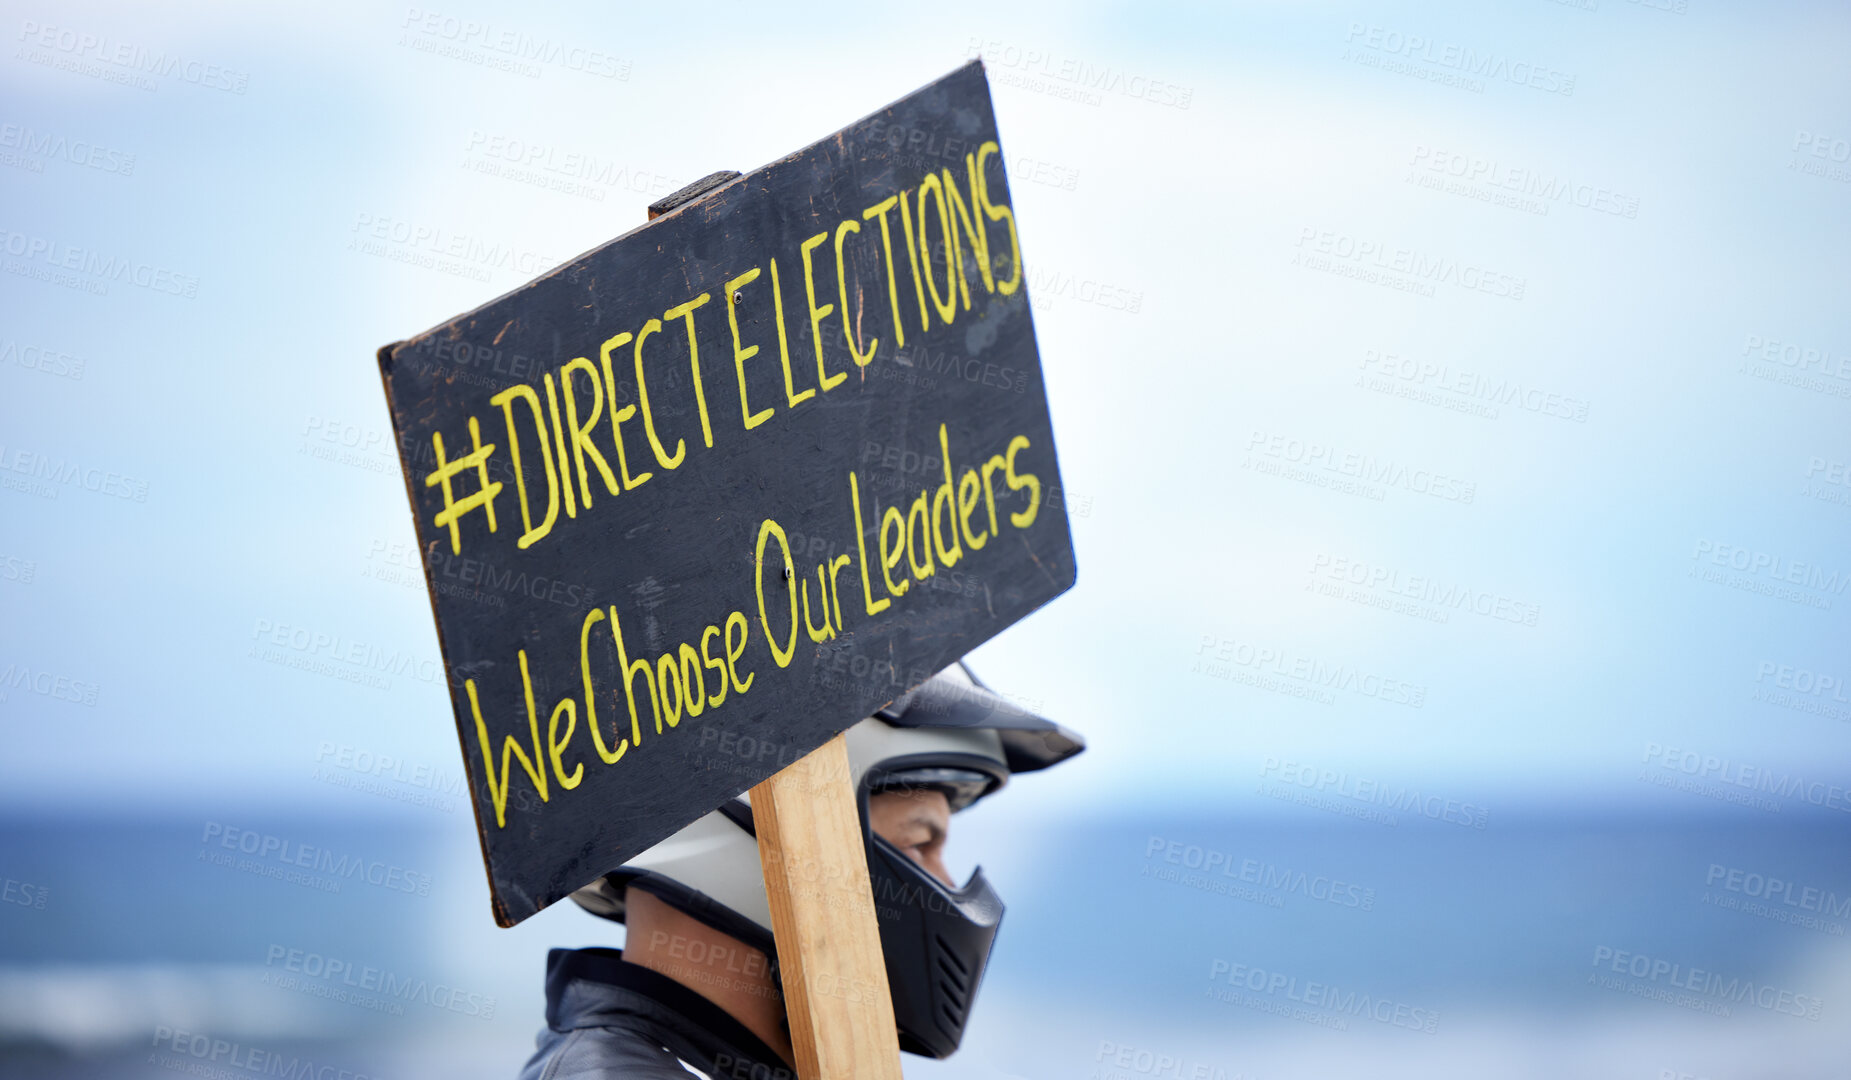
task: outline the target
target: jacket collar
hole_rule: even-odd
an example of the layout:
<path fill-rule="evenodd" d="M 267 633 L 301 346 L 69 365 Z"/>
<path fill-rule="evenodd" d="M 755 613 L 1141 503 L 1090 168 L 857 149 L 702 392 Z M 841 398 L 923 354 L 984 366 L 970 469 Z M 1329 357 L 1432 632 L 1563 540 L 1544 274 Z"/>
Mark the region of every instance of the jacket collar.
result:
<path fill-rule="evenodd" d="M 750 1077 L 759 1080 L 797 1080 L 794 1070 L 738 1020 L 695 991 L 655 971 L 623 960 L 621 951 L 607 948 L 555 949 L 549 951 L 546 984 L 547 1006 L 546 1017 L 549 1027 L 561 1032 L 581 1028 L 614 1027 L 645 1032 L 656 1038 L 679 1057 L 719 1078 Z M 574 982 L 594 983 L 603 992 L 574 992 Z"/>

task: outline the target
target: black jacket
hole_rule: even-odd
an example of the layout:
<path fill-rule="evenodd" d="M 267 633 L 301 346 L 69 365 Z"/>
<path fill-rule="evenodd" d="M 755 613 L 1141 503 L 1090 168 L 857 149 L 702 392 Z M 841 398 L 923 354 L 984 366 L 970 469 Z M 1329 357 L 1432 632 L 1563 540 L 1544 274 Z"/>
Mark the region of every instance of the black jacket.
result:
<path fill-rule="evenodd" d="M 623 961 L 618 949 L 551 949 L 548 959 L 546 1027 L 536 1036 L 536 1052 L 520 1073 L 520 1080 L 686 1080 L 691 1075 L 680 1062 L 686 1062 L 715 1080 L 796 1080 L 795 1072 L 745 1026 L 698 993 L 654 971 Z"/>

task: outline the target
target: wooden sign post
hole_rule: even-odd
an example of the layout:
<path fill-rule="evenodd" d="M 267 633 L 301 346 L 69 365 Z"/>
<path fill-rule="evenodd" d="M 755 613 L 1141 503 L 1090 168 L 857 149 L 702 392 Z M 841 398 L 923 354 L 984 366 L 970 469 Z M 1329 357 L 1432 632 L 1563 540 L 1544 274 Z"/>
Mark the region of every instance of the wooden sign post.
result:
<path fill-rule="evenodd" d="M 814 751 L 751 788 L 750 801 L 781 972 L 781 986 L 800 1080 L 901 1080 L 898 1039 L 875 915 L 855 792 L 851 785 L 845 736 L 838 734 Z M 648 221 L 692 201 L 739 176 L 735 171 L 713 173 L 650 206 Z M 832 895 L 804 889 L 791 867 L 840 867 L 840 873 L 823 875 L 836 884 Z"/>
<path fill-rule="evenodd" d="M 837 735 L 822 747 L 753 788 L 751 800 L 782 975 L 782 986 L 799 1076 L 806 1080 L 900 1080 L 898 1041 L 854 792 L 847 781 L 848 761 L 845 736 Z M 837 894 L 832 897 L 802 887 L 791 868 L 806 866 L 841 867 Z"/>
<path fill-rule="evenodd" d="M 897 1051 L 855 801 L 839 734 L 1070 587 L 1076 574 L 1015 218 L 983 68 L 974 62 L 822 141 L 746 175 L 717 174 L 652 209 L 651 221 L 474 310 L 378 353 L 421 548 L 497 922 L 513 926 L 750 789 L 795 1043 L 804 1077 L 897 1076 Z"/>

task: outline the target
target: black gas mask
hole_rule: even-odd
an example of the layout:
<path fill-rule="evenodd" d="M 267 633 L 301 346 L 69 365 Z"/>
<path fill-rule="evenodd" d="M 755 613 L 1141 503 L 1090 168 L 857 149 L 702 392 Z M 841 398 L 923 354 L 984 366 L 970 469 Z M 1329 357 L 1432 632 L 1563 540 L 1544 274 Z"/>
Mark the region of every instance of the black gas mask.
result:
<path fill-rule="evenodd" d="M 930 789 L 944 792 L 953 814 L 1001 784 L 1002 778 L 992 773 L 942 766 L 870 770 L 862 785 L 860 801 L 870 881 L 901 1049 L 941 1060 L 957 1050 L 1005 909 L 978 867 L 962 887 L 950 888 L 868 826 L 868 798 L 881 791 Z"/>

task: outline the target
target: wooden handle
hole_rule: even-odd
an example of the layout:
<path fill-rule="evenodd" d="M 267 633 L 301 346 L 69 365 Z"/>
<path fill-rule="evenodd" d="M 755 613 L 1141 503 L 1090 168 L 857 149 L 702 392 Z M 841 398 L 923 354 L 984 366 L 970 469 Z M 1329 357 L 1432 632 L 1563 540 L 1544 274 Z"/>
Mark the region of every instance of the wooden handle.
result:
<path fill-rule="evenodd" d="M 866 849 L 850 779 L 845 737 L 839 734 L 817 750 L 751 789 L 751 804 L 777 948 L 797 1070 L 802 1080 L 901 1080 L 898 1042 L 866 860 Z"/>
<path fill-rule="evenodd" d="M 801 1080 L 902 1080 L 892 1001 L 881 950 L 863 837 L 850 777 L 845 737 L 839 734 L 818 749 L 752 788 L 750 801 L 772 920 L 796 1065 Z M 710 175 L 650 206 L 650 219 L 708 194 L 740 174 L 724 172 Z"/>

